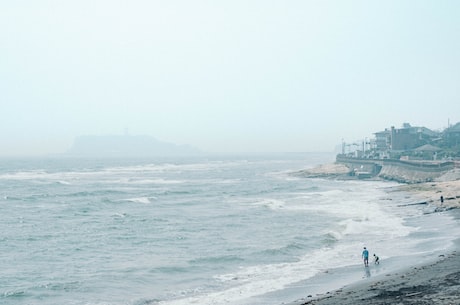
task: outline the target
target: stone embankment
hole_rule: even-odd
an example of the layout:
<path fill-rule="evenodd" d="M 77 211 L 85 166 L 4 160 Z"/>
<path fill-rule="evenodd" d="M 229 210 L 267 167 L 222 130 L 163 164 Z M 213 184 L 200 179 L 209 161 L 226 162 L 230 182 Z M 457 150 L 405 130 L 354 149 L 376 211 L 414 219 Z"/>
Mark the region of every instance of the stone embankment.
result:
<path fill-rule="evenodd" d="M 361 171 L 366 171 L 373 177 L 378 177 L 387 180 L 391 180 L 403 183 L 418 183 L 434 181 L 438 178 L 455 169 L 456 168 L 460 168 L 460 165 L 452 161 L 442 162 L 418 161 L 409 161 L 389 159 L 377 160 L 369 159 L 349 158 L 338 155 L 337 159 L 337 163 L 346 165 L 351 173 L 355 173 Z"/>
<path fill-rule="evenodd" d="M 386 180 L 391 180 L 403 183 L 410 183 L 408 184 L 427 182 L 433 181 L 445 174 L 448 171 L 428 171 L 422 170 L 418 168 L 405 167 L 398 165 L 388 164 L 390 165 L 384 165 L 377 176 Z"/>
<path fill-rule="evenodd" d="M 450 180 L 457 180 L 457 171 L 460 171 L 460 166 L 455 167 L 453 163 L 443 164 L 441 163 L 436 165 L 432 164 L 425 164 L 421 167 L 420 164 L 396 161 L 386 161 L 379 164 L 363 160 L 356 159 L 336 162 L 331 164 L 323 164 L 313 168 L 301 170 L 292 175 L 309 178 L 329 178 L 348 179 L 359 178 L 357 173 L 367 172 L 371 178 L 380 178 L 386 180 L 390 180 L 410 184 L 436 181 L 437 179 Z"/>
<path fill-rule="evenodd" d="M 402 162 L 398 160 L 384 162 L 379 172 L 373 175 L 373 179 L 385 179 L 404 183 L 393 190 L 396 191 L 401 191 L 410 193 L 421 202 L 436 205 L 438 210 L 443 210 L 455 208 L 460 208 L 460 165 L 452 162 L 446 164 L 440 163 L 425 164 L 425 166 L 416 165 L 416 163 Z M 354 174 L 357 170 L 370 169 L 369 161 L 357 160 L 354 163 L 349 160 L 345 163 L 341 162 L 337 162 L 332 164 L 324 164 L 314 168 L 297 171 L 291 174 L 299 177 L 312 178 L 353 179 L 359 178 Z M 441 195 L 443 199 L 441 202 Z"/>

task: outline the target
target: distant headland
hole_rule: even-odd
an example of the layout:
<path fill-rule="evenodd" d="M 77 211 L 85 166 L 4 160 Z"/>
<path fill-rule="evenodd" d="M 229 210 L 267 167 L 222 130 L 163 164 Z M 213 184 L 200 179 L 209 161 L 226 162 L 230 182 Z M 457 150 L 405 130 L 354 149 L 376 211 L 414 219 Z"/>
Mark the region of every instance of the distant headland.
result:
<path fill-rule="evenodd" d="M 98 157 L 134 157 L 167 156 L 196 155 L 201 153 L 200 150 L 189 145 L 181 145 L 160 141 L 150 136 L 140 135 L 107 135 L 103 136 L 89 135 L 76 137 L 73 144 L 65 155 L 77 156 Z"/>

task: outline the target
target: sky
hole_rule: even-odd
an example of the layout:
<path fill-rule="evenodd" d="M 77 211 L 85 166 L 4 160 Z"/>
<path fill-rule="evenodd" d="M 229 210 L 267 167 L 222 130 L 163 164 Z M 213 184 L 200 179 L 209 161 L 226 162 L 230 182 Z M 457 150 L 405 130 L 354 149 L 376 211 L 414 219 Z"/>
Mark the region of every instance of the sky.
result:
<path fill-rule="evenodd" d="M 78 135 L 148 135 L 167 142 L 192 145 L 206 152 L 329 152 L 342 143 L 373 137 L 373 133 L 405 123 L 440 130 L 460 121 L 460 1 L 388 0 L 384 1 L 234 0 L 229 1 L 177 0 L 18 0 L 0 2 L 0 156 L 38 155 L 66 152 Z"/>

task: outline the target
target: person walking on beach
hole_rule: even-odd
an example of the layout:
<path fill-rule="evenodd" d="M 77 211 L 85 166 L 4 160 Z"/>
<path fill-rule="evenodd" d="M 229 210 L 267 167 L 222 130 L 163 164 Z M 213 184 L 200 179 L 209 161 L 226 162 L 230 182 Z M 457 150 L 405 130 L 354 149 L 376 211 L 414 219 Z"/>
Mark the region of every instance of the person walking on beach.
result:
<path fill-rule="evenodd" d="M 362 259 L 363 257 L 365 267 L 369 266 L 368 265 L 369 253 L 367 249 L 366 248 L 365 246 L 364 249 L 362 253 Z"/>

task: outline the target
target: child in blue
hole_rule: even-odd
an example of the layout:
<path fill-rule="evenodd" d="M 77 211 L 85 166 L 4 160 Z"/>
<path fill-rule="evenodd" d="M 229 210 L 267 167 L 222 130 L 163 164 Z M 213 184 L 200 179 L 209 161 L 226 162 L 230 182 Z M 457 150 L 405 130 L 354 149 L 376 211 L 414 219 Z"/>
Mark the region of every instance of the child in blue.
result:
<path fill-rule="evenodd" d="M 367 249 L 366 248 L 365 246 L 364 249 L 362 253 L 362 256 L 364 260 L 364 264 L 367 268 L 368 265 L 369 253 Z"/>

